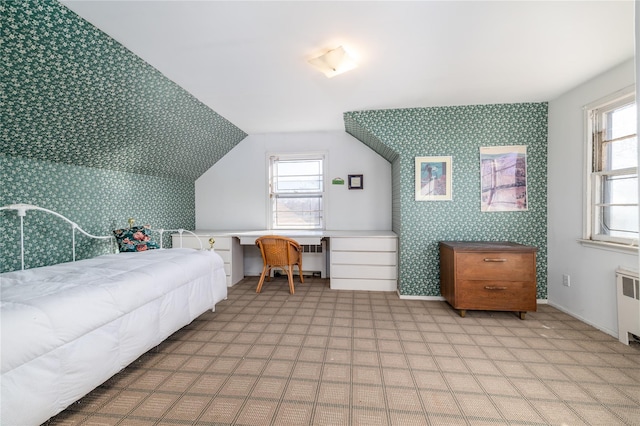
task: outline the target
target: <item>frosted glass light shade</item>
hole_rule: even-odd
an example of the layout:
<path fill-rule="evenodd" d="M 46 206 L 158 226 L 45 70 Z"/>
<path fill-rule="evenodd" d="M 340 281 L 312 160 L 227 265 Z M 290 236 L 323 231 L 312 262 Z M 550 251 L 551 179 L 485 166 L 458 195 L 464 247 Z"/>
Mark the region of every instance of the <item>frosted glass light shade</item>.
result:
<path fill-rule="evenodd" d="M 350 57 L 342 46 L 337 47 L 316 58 L 309 60 L 308 62 L 325 74 L 326 77 L 330 78 L 355 68 L 357 65 L 354 60 Z"/>

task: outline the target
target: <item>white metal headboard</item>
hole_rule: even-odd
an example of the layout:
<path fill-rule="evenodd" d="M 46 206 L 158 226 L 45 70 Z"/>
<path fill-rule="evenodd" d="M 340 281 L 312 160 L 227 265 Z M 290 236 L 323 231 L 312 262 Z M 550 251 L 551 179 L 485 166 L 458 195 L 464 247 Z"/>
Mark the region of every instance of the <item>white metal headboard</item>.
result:
<path fill-rule="evenodd" d="M 0 207 L 0 211 L 7 210 L 15 210 L 20 218 L 20 246 L 21 268 L 24 271 L 24 218 L 28 210 L 39 210 L 53 215 L 63 220 L 71 225 L 72 247 L 72 260 L 76 261 L 76 248 L 75 231 L 77 230 L 89 238 L 104 240 L 111 240 L 114 253 L 118 253 L 114 235 L 100 236 L 92 235 L 81 228 L 74 222 L 62 215 L 51 210 L 33 205 L 20 203 L 18 204 L 12 204 Z M 178 232 L 179 236 L 180 247 L 182 247 L 182 234 L 186 232 L 197 237 L 197 235 L 191 231 L 183 229 L 166 230 L 164 229 L 151 229 L 151 231 L 159 232 L 160 249 L 163 249 L 163 234 L 166 232 Z M 200 249 L 203 249 L 201 241 L 197 238 L 200 245 Z"/>

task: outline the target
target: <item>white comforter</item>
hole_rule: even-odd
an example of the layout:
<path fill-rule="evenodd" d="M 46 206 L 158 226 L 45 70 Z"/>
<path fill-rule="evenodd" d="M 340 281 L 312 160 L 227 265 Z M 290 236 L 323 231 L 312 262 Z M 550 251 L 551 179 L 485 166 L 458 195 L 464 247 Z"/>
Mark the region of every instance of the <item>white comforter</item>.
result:
<path fill-rule="evenodd" d="M 46 267 L 0 274 L 1 368 L 0 425 L 35 425 L 43 422 L 86 394 L 150 349 L 226 297 L 227 291 L 222 259 L 215 252 L 189 249 L 172 249 L 133 253 L 121 253 Z"/>

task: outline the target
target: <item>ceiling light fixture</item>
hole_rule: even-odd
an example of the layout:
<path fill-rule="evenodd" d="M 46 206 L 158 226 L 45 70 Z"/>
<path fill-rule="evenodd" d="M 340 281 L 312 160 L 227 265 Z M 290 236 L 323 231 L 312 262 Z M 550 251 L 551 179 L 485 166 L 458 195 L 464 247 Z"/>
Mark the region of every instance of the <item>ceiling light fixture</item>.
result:
<path fill-rule="evenodd" d="M 308 62 L 324 73 L 326 77 L 330 78 L 355 68 L 357 67 L 356 62 L 348 55 L 342 45 L 316 58 L 309 60 Z"/>

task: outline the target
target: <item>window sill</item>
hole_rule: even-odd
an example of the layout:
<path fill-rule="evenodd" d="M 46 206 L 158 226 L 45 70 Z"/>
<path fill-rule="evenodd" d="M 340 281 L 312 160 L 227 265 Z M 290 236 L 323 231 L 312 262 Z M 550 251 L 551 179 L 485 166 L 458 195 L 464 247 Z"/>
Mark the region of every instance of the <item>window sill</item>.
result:
<path fill-rule="evenodd" d="M 578 241 L 582 246 L 588 247 L 611 251 L 627 254 L 638 254 L 638 246 L 634 245 L 630 245 L 599 241 L 584 239 L 579 239 Z"/>

